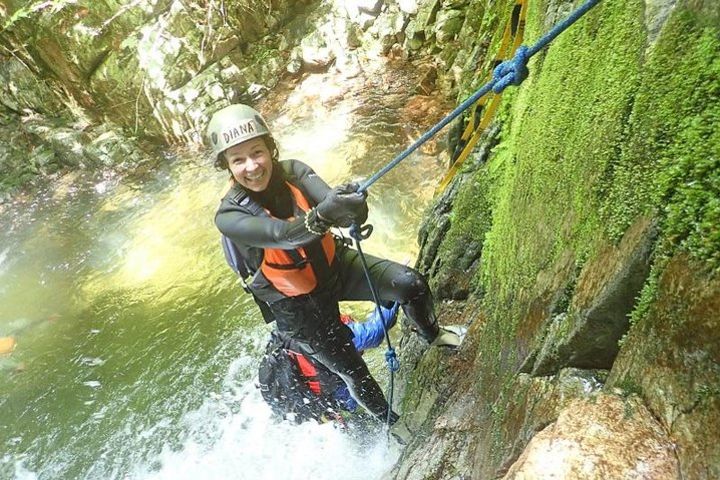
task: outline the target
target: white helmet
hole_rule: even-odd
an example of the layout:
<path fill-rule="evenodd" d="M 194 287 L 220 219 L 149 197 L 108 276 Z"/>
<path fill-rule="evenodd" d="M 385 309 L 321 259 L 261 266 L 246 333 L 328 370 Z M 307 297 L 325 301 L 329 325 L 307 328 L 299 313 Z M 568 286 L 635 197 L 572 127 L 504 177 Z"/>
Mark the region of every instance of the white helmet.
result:
<path fill-rule="evenodd" d="M 213 153 L 217 156 L 221 155 L 224 151 L 233 146 L 254 138 L 265 135 L 271 136 L 267 123 L 257 110 L 243 104 L 235 104 L 224 108 L 214 113 L 207 127 L 207 137 L 213 149 Z"/>

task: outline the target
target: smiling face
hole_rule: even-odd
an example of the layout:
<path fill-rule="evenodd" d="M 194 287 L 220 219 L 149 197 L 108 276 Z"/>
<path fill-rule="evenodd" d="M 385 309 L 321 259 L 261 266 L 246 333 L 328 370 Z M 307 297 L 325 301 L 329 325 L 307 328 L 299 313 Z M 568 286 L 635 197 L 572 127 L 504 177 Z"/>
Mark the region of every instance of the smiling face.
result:
<path fill-rule="evenodd" d="M 269 183 L 272 173 L 273 166 L 271 153 L 262 137 L 257 137 L 233 146 L 229 148 L 224 152 L 225 158 L 228 163 L 228 167 L 236 181 L 245 188 L 251 191 L 260 192 L 266 189 Z"/>

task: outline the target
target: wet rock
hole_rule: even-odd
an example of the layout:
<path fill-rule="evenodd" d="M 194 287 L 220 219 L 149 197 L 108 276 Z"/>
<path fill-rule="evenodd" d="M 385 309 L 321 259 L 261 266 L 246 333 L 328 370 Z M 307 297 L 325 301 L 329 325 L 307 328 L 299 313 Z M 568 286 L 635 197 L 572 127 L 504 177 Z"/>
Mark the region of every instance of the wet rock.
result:
<path fill-rule="evenodd" d="M 60 113 L 63 107 L 59 97 L 46 83 L 39 80 L 28 67 L 16 58 L 11 58 L 0 61 L 0 103 L 11 111 L 20 112 L 24 110 L 41 111 L 51 113 Z"/>
<path fill-rule="evenodd" d="M 679 470 L 672 443 L 650 412 L 636 397 L 628 398 L 603 394 L 591 400 L 575 400 L 560 413 L 558 420 L 533 437 L 526 449 L 503 478 L 507 480 L 534 479 L 552 479 L 603 480 L 611 478 L 625 478 L 655 480 L 674 480 L 678 478 Z"/>
<path fill-rule="evenodd" d="M 539 352 L 544 345 L 548 320 L 561 313 L 565 310 L 569 300 L 565 300 L 568 295 L 567 291 L 575 282 L 576 272 L 575 256 L 572 250 L 566 249 L 550 267 L 538 273 L 534 289 L 536 297 L 528 301 L 515 337 L 515 342 L 519 358 L 523 359 L 519 366 L 519 371 L 526 373 L 531 373 Z"/>
<path fill-rule="evenodd" d="M 549 375 L 564 367 L 593 368 L 610 369 L 619 349 L 618 343 L 629 327 L 629 315 L 635 304 L 636 299 L 650 271 L 650 257 L 657 233 L 654 225 L 648 218 L 641 218 L 626 233 L 618 247 L 608 247 L 583 267 L 568 312 L 560 312 L 551 319 L 547 328 L 544 342 L 537 356 L 532 371 L 532 375 Z"/>
<path fill-rule="evenodd" d="M 342 57 L 338 57 L 337 62 L 335 66 L 338 71 L 347 79 L 356 77 L 362 73 L 363 71 L 358 55 L 353 52 L 349 52 Z"/>
<path fill-rule="evenodd" d="M 409 57 L 408 52 L 404 49 L 400 43 L 396 43 L 391 46 L 390 50 L 387 55 L 389 60 L 398 62 L 401 61 L 407 61 Z"/>
<path fill-rule="evenodd" d="M 416 88 L 416 92 L 425 95 L 430 95 L 434 91 L 436 87 L 437 76 L 437 70 L 435 66 L 429 66 L 424 72 L 421 77 L 419 84 Z"/>
<path fill-rule="evenodd" d="M 438 249 L 450 227 L 450 221 L 449 214 L 458 189 L 456 184 L 448 188 L 438 200 L 434 204 L 431 208 L 431 214 L 424 216 L 425 220 L 420 227 L 418 235 L 418 242 L 420 249 L 420 254 L 418 255 L 417 268 L 426 273 L 430 271 L 437 258 Z"/>
<path fill-rule="evenodd" d="M 295 48 L 291 53 L 288 63 L 286 67 L 286 71 L 292 75 L 296 75 L 300 73 L 303 67 L 302 50 L 299 48 Z"/>
<path fill-rule="evenodd" d="M 404 27 L 404 16 L 399 10 L 393 9 L 384 14 L 377 19 L 370 30 L 379 40 L 383 54 L 387 54 L 393 45 L 399 41 Z"/>
<path fill-rule="evenodd" d="M 418 13 L 418 0 L 398 0 L 398 6 L 402 12 L 411 15 Z"/>
<path fill-rule="evenodd" d="M 380 13 L 383 4 L 383 0 L 353 0 L 345 2 L 345 8 L 348 18 L 358 25 L 359 25 L 362 30 L 366 30 L 372 26 Z"/>
<path fill-rule="evenodd" d="M 482 245 L 478 242 L 468 239 L 466 243 L 457 242 L 452 250 L 448 252 L 444 258 L 440 259 L 433 264 L 433 269 L 430 273 L 432 280 L 431 285 L 433 293 L 438 300 L 462 300 L 467 299 L 471 291 L 471 281 L 480 266 L 479 260 L 482 252 Z"/>
<path fill-rule="evenodd" d="M 405 31 L 406 38 L 404 44 L 407 49 L 412 51 L 419 50 L 423 46 L 425 38 L 424 30 L 418 30 L 417 25 L 415 21 L 410 21 Z"/>
<path fill-rule="evenodd" d="M 422 30 L 429 26 L 431 26 L 435 21 L 436 16 L 441 7 L 442 3 L 441 0 L 432 0 L 426 3 L 422 3 L 417 13 L 416 20 L 416 25 L 418 29 Z"/>
<path fill-rule="evenodd" d="M 303 66 L 306 70 L 314 72 L 322 71 L 326 70 L 336 57 L 333 51 L 328 45 L 324 37 L 321 32 L 315 31 L 303 39 L 300 44 Z"/>
<path fill-rule="evenodd" d="M 483 319 L 475 299 L 471 297 L 466 303 L 443 303 L 440 308 L 440 323 L 467 323 L 470 329 L 459 353 L 448 357 L 446 351 L 430 348 L 422 355 L 424 347 L 413 337 L 403 338 L 401 375 L 410 380 L 398 382 L 401 390 L 395 394 L 403 397 L 402 414 L 414 436 L 404 452 L 403 460 L 393 471 L 390 478 L 403 479 L 419 479 L 498 478 L 498 465 L 506 464 L 505 471 L 516 460 L 535 433 L 556 420 L 560 411 L 574 399 L 591 397 L 601 390 L 605 376 L 603 372 L 566 369 L 554 377 L 536 378 L 525 375 L 517 375 L 496 401 L 492 401 L 491 392 L 482 386 L 483 371 L 480 366 L 489 363 L 478 352 Z"/>
<path fill-rule="evenodd" d="M 491 405 L 483 422 L 487 429 L 479 435 L 473 470 L 473 478 L 496 478 L 505 474 L 512 465 L 516 461 L 535 434 L 556 420 L 560 412 L 575 399 L 592 399 L 603 387 L 607 372 L 594 370 L 564 369 L 554 376 L 537 378 L 524 374 L 517 375 L 499 394 L 497 398 Z"/>
<path fill-rule="evenodd" d="M 118 129 L 115 129 L 108 125 L 105 125 L 93 130 L 92 140 L 84 146 L 84 151 L 86 158 L 96 165 L 111 166 L 115 168 L 129 168 L 143 162 L 144 157 L 135 144 L 127 139 Z"/>
<path fill-rule="evenodd" d="M 424 43 L 432 34 L 432 25 L 434 24 L 436 15 L 441 5 L 440 0 L 435 0 L 421 4 L 419 9 L 414 19 L 409 22 L 405 29 L 405 33 L 406 37 L 405 42 L 407 48 L 411 50 L 417 50 L 422 47 Z"/>
<path fill-rule="evenodd" d="M 646 0 L 645 17 L 645 23 L 648 33 L 648 44 L 650 45 L 654 44 L 658 37 L 662 28 L 671 12 L 678 0 Z"/>
<path fill-rule="evenodd" d="M 713 278 L 702 272 L 702 267 L 681 255 L 670 261 L 654 287 L 654 301 L 636 321 L 625 339 L 608 381 L 609 385 L 641 394 L 649 407 L 662 423 L 677 446 L 677 453 L 684 478 L 720 478 L 720 314 L 720 277 Z"/>
<path fill-rule="evenodd" d="M 437 14 L 434 30 L 435 37 L 438 44 L 443 44 L 453 40 L 460 31 L 464 22 L 464 13 L 460 10 L 440 10 Z"/>
<path fill-rule="evenodd" d="M 418 258 L 418 266 L 422 272 L 429 272 L 436 260 L 438 249 L 450 227 L 450 219 L 448 214 L 434 215 L 432 224 L 424 224 L 419 233 L 420 238 L 419 242 L 421 253 Z"/>
<path fill-rule="evenodd" d="M 345 40 L 348 47 L 352 49 L 358 48 L 362 46 L 362 39 L 363 31 L 358 25 L 354 23 L 349 23 L 346 28 L 346 36 Z"/>
<path fill-rule="evenodd" d="M 345 4 L 354 4 L 359 11 L 365 13 L 376 15 L 380 13 L 381 8 L 384 4 L 384 0 L 351 0 Z"/>

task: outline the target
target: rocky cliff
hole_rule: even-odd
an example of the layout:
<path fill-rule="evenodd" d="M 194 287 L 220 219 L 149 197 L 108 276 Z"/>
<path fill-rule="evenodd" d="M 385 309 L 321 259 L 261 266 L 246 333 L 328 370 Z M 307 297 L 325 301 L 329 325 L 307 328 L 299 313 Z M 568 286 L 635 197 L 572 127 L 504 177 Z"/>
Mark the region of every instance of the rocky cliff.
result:
<path fill-rule="evenodd" d="M 415 435 L 391 476 L 397 478 L 719 478 L 720 470 L 720 81 L 720 8 L 715 0 L 606 0 L 531 60 L 529 79 L 504 94 L 498 114 L 450 185 L 438 196 L 421 230 L 419 267 L 428 274 L 437 297 L 441 323 L 466 324 L 470 332 L 458 354 L 423 347 L 412 335 L 402 339 L 401 411 Z M 386 0 L 338 2 L 142 1 L 93 3 L 91 8 L 72 1 L 1 3 L 0 96 L 0 166 L 4 191 L 59 170 L 142 164 L 148 145 L 197 145 L 209 110 L 226 102 L 256 98 L 277 83 L 280 76 L 333 67 L 352 78 L 367 52 L 378 52 L 401 62 L 422 59 L 433 64 L 418 88 L 420 92 L 464 98 L 482 83 L 492 67 L 516 1 L 444 0 Z M 574 7 L 570 2 L 529 0 L 524 43 L 532 43 Z"/>
<path fill-rule="evenodd" d="M 454 181 L 436 202 L 420 234 L 422 254 L 418 264 L 429 274 L 441 304 L 441 322 L 468 324 L 470 335 L 457 356 L 430 353 L 405 366 L 407 387 L 402 406 L 417 434 L 394 473 L 399 478 L 715 478 L 720 476 L 720 284 L 718 280 L 720 200 L 720 28 L 720 9 L 712 2 L 655 2 L 606 0 L 530 62 L 530 76 L 520 88 L 506 94 L 497 120 Z M 454 2 L 466 19 L 453 42 L 433 46 L 441 60 L 441 85 L 456 85 L 466 94 L 473 85 L 466 73 L 488 68 L 513 2 Z M 535 40 L 572 6 L 554 2 L 530 2 L 525 39 Z M 453 2 L 436 2 L 436 20 Z"/>

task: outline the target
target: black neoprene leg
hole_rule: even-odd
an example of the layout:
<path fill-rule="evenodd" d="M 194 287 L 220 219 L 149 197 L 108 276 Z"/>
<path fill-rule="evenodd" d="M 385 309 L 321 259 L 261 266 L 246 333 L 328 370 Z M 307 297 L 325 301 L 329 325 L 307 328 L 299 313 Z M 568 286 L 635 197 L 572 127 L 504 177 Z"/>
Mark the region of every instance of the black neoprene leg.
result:
<path fill-rule="evenodd" d="M 399 302 L 405 314 L 415 325 L 419 332 L 428 342 L 432 342 L 438 335 L 439 329 L 434 312 L 432 297 L 429 286 L 423 275 L 410 267 L 388 260 L 365 254 L 371 277 L 382 302 Z M 340 276 L 341 280 L 339 296 L 339 300 L 373 300 L 370 288 L 367 282 L 359 255 L 356 250 L 345 247 L 339 247 L 336 253 L 340 266 Z"/>
<path fill-rule="evenodd" d="M 321 363 L 334 373 L 338 375 L 347 385 L 351 395 L 355 399 L 373 414 L 381 420 L 385 420 L 388 410 L 388 404 L 380 387 L 370 373 L 366 364 L 352 343 L 343 345 L 329 345 L 327 349 L 320 349 L 313 353 L 307 352 L 309 356 Z"/>
<path fill-rule="evenodd" d="M 352 396 L 362 405 L 382 421 L 387 417 L 388 405 L 380 387 L 370 373 L 364 361 L 352 342 L 352 334 L 349 328 L 340 322 L 339 309 L 333 294 L 326 295 L 307 295 L 290 298 L 274 303 L 272 307 L 277 323 L 278 329 L 292 338 L 294 343 L 302 352 L 322 364 L 342 379 L 348 387 Z"/>

